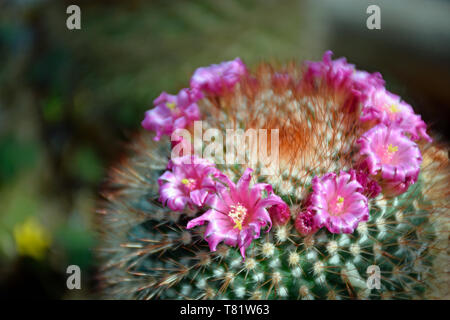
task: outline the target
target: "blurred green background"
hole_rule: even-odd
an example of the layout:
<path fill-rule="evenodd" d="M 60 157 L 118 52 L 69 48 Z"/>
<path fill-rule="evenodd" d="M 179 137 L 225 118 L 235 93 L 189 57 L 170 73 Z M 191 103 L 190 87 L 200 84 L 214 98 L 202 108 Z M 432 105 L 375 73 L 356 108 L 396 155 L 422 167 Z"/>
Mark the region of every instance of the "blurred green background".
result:
<path fill-rule="evenodd" d="M 390 90 L 399 94 L 413 106 L 443 139 L 449 139 L 450 85 L 450 2 L 445 0 L 400 0 L 396 1 L 332 0 L 284 0 L 107 1 L 95 0 L 87 1 L 1 0 L 0 8 L 0 298 L 34 298 L 73 299 L 97 297 L 95 249 L 95 203 L 99 189 L 108 169 L 123 153 L 125 144 L 139 128 L 144 112 L 151 107 L 152 100 L 163 90 L 173 93 L 187 85 L 191 74 L 197 67 L 239 57 L 251 67 L 264 60 L 281 63 L 291 60 L 319 60 L 325 50 L 332 49 L 337 56 L 345 56 L 363 70 L 382 72 Z M 82 290 L 68 290 L 66 286 L 66 267 L 73 264 L 80 266 L 82 273 Z M 66 7 L 75 3 L 81 7 L 81 30 L 67 30 L 66 25 Z M 381 7 L 381 30 L 367 30 L 367 6 L 374 3 Z"/>

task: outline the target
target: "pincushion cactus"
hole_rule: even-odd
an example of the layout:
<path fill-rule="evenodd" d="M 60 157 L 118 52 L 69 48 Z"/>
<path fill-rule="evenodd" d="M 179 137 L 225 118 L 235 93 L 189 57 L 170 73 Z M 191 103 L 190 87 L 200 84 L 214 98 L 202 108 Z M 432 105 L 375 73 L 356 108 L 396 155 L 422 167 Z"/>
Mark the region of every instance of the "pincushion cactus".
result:
<path fill-rule="evenodd" d="M 112 169 L 102 194 L 103 200 L 98 209 L 98 223 L 102 241 L 99 250 L 102 292 L 106 298 L 142 299 L 379 299 L 446 298 L 449 281 L 444 268 L 448 263 L 449 173 L 448 148 L 427 135 L 425 124 L 408 104 L 386 90 L 381 75 L 358 70 L 344 59 L 331 60 L 331 52 L 326 52 L 322 61 L 288 65 L 278 70 L 268 64 L 261 64 L 253 73 L 238 59 L 194 71 L 189 87 L 175 96 L 164 93 L 154 101 L 155 108 L 147 112 L 142 126 L 150 132 L 139 133 L 132 143 L 130 155 Z M 257 141 L 267 142 L 264 149 L 249 135 L 238 146 L 248 161 L 224 161 L 224 155 L 236 151 L 232 144 L 217 144 L 211 157 L 203 145 L 198 146 L 198 123 L 201 119 L 201 129 L 214 129 L 215 142 L 219 142 L 228 129 L 259 133 Z M 374 265 L 380 269 L 380 288 L 366 284 Z M 212 141 L 211 134 L 201 133 L 200 140 Z"/>

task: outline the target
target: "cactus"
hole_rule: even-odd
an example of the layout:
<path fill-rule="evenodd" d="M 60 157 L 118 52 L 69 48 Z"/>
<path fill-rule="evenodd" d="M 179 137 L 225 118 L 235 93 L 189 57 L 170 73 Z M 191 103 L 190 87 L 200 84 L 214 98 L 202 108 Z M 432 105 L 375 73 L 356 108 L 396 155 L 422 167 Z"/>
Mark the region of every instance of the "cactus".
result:
<path fill-rule="evenodd" d="M 108 298 L 127 299 L 390 299 L 448 298 L 448 278 L 445 267 L 448 263 L 448 208 L 450 171 L 447 148 L 443 143 L 431 142 L 424 131 L 406 134 L 418 143 L 422 160 L 418 177 L 403 190 L 395 193 L 376 176 L 383 190 L 377 195 L 367 196 L 368 221 L 359 221 L 355 231 L 331 233 L 326 227 L 303 233 L 296 225 L 297 219 L 307 208 L 314 178 L 332 172 L 348 171 L 358 166 L 359 138 L 370 129 L 370 122 L 360 121 L 363 105 L 370 93 L 348 81 L 356 73 L 333 74 L 333 67 L 351 66 L 340 60 L 331 61 L 326 54 L 323 62 L 298 65 L 291 63 L 277 70 L 269 64 L 261 64 L 252 75 L 243 71 L 237 83 L 227 87 L 221 82 L 196 100 L 204 127 L 224 129 L 279 129 L 279 161 L 276 174 L 262 175 L 262 162 L 252 163 L 252 183 L 268 183 L 288 206 L 291 217 L 281 222 L 272 216 L 273 229 L 266 228 L 246 249 L 244 260 L 238 248 L 222 243 L 212 252 L 204 238 L 205 225 L 187 229 L 188 222 L 205 212 L 204 208 L 186 205 L 182 211 L 173 210 L 161 201 L 159 179 L 167 169 L 173 143 L 161 131 L 157 136 L 144 132 L 135 136 L 128 156 L 112 169 L 102 192 L 103 199 L 97 211 L 101 242 L 98 255 L 102 265 L 100 281 L 103 295 Z M 242 176 L 248 165 L 224 164 L 216 163 L 217 168 L 235 182 Z M 381 276 L 379 289 L 367 285 L 371 266 L 378 266 Z M 366 82 L 383 82 L 379 75 L 364 74 Z M 318 75 L 318 65 L 331 67 Z M 193 133 L 193 126 L 185 126 Z"/>

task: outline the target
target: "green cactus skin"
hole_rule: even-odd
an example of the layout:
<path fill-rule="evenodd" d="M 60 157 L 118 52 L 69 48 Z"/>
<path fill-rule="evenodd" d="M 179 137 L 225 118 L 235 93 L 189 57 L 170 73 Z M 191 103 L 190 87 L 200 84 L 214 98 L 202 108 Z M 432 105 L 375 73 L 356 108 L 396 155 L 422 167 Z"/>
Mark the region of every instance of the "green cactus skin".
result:
<path fill-rule="evenodd" d="M 181 214 L 162 207 L 157 200 L 159 196 L 157 179 L 165 171 L 170 152 L 170 142 L 167 138 L 155 143 L 151 140 L 152 135 L 146 133 L 136 137 L 132 143 L 131 154 L 112 170 L 102 193 L 103 199 L 98 208 L 98 228 L 101 235 L 101 243 L 98 253 L 101 269 L 102 294 L 105 298 L 124 299 L 395 299 L 448 298 L 449 278 L 445 269 L 448 264 L 449 188 L 448 149 L 435 143 L 421 145 L 423 161 L 419 180 L 400 196 L 388 198 L 381 195 L 370 201 L 370 220 L 361 224 L 353 234 L 332 234 L 325 229 L 306 237 L 300 236 L 293 226 L 293 218 L 286 226 L 276 226 L 269 233 L 264 232 L 248 247 L 245 262 L 237 249 L 221 244 L 216 252 L 211 252 L 203 238 L 204 227 L 186 230 L 186 223 L 199 213 L 188 210 Z M 308 94 L 296 92 L 294 88 L 272 88 L 268 81 L 265 88 L 250 90 L 250 84 L 241 84 L 237 90 L 218 100 L 205 99 L 201 106 L 211 127 L 224 128 L 226 123 L 241 128 L 273 128 L 275 119 L 280 130 L 280 175 L 264 177 L 258 175 L 259 167 L 255 168 L 254 182 L 266 181 L 272 184 L 275 192 L 289 204 L 293 217 L 301 208 L 301 203 L 314 175 L 348 168 L 352 163 L 350 146 L 362 128 L 352 125 L 342 126 L 342 121 L 332 121 L 338 115 L 332 108 L 346 97 L 331 95 L 322 88 Z M 367 270 L 370 265 L 379 266 L 381 273 L 381 289 L 368 289 L 366 282 L 368 277 Z M 301 142 L 293 130 L 299 130 L 304 135 L 308 130 L 292 129 L 300 126 L 279 122 L 282 117 L 324 130 L 314 130 Z M 217 166 L 235 180 L 243 173 L 245 166 Z M 277 102 L 277 111 L 272 113 L 256 112 L 263 105 L 273 105 Z M 328 139 L 323 148 L 318 148 L 314 143 L 322 133 Z M 263 65 L 256 74 L 262 79 L 273 71 Z M 302 114 L 298 120 L 290 116 L 290 111 Z M 292 152 L 293 140 L 302 146 Z M 289 70 L 294 78 L 296 67 Z M 301 174 L 299 168 L 307 168 Z"/>

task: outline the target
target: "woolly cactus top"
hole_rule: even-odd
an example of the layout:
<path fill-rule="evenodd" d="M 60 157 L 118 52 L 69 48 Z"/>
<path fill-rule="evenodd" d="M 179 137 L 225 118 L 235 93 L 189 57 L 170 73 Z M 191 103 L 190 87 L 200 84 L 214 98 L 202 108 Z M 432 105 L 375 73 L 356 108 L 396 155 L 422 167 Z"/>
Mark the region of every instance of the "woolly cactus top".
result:
<path fill-rule="evenodd" d="M 407 103 L 385 89 L 381 75 L 377 73 L 371 74 L 356 69 L 343 58 L 332 60 L 329 50 L 320 62 L 307 62 L 301 78 L 290 72 L 270 74 L 273 90 L 285 90 L 291 94 L 295 92 L 312 101 L 338 95 L 343 97 L 343 104 L 327 111 L 336 113 L 332 115 L 343 122 L 351 121 L 342 128 L 359 127 L 354 136 L 361 135 L 356 143 L 340 150 L 349 154 L 360 144 L 359 150 L 350 165 L 371 179 L 370 189 L 379 189 L 383 185 L 386 193 L 398 195 L 407 191 L 409 186 L 417 181 L 422 159 L 420 151 L 414 140 L 424 139 L 431 141 L 425 130 L 426 125 Z M 270 184 L 256 184 L 249 189 L 250 170 L 246 171 L 236 186 L 226 174 L 192 157 L 194 164 L 182 164 L 181 157 L 172 159 L 167 171 L 160 177 L 160 202 L 179 212 L 188 204 L 197 211 L 207 210 L 203 215 L 188 222 L 187 229 L 209 222 L 204 236 L 212 251 L 216 250 L 217 244 L 222 241 L 231 246 L 238 246 L 243 257 L 252 240 L 259 237 L 261 228 L 272 225 L 272 219 L 284 225 L 288 219 L 280 219 L 279 211 L 289 207 L 280 197 L 274 194 Z M 159 140 L 162 134 L 170 136 L 178 129 L 187 128 L 202 117 L 196 104 L 206 96 L 209 100 L 217 96 L 236 97 L 233 91 L 264 88 L 265 78 L 251 75 L 241 60 L 237 57 L 235 60 L 196 69 L 190 81 L 191 88 L 182 89 L 175 97 L 164 93 L 154 101 L 155 108 L 147 112 L 142 124 L 145 129 L 157 132 L 154 140 Z M 360 184 L 350 167 L 336 175 L 334 171 L 312 178 L 312 193 L 306 197 L 305 206 L 308 213 L 308 227 L 297 224 L 300 234 L 310 233 L 324 226 L 332 233 L 353 233 L 360 222 L 367 221 L 369 217 L 368 198 L 377 194 Z M 320 130 L 320 122 L 309 122 L 310 130 Z M 286 131 L 297 131 L 295 124 L 287 125 Z M 241 82 L 246 83 L 240 89 L 234 89 Z M 313 112 L 313 117 L 328 116 Z M 195 142 L 183 140 L 188 147 Z M 271 104 L 264 106 L 270 112 Z M 276 108 L 274 108 L 272 117 L 276 117 Z M 269 194 L 263 197 L 263 191 Z"/>

